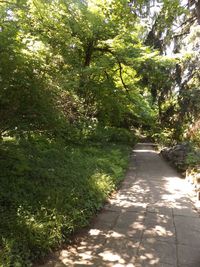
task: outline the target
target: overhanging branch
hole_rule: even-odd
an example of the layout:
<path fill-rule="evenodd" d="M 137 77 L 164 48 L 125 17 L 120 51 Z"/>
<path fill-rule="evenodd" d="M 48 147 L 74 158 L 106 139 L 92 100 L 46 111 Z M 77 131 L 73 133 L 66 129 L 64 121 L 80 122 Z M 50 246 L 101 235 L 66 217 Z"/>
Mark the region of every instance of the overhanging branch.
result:
<path fill-rule="evenodd" d="M 124 81 L 122 71 L 123 69 L 122 64 L 118 57 L 117 56 L 109 47 L 105 47 L 101 48 L 100 47 L 96 47 L 94 50 L 98 51 L 112 54 L 115 58 L 116 59 L 119 66 L 119 73 L 121 82 L 125 90 L 128 95 L 129 99 L 130 97 L 129 91 L 128 87 Z"/>

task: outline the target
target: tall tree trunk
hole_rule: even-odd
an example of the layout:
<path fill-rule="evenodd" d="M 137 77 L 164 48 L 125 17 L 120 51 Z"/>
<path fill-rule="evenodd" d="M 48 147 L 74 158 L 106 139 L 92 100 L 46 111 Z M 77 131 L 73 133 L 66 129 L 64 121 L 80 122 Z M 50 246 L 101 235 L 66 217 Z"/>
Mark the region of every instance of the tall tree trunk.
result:
<path fill-rule="evenodd" d="M 200 24 L 200 0 L 196 0 L 196 2 L 195 6 L 197 19 L 199 26 Z"/>

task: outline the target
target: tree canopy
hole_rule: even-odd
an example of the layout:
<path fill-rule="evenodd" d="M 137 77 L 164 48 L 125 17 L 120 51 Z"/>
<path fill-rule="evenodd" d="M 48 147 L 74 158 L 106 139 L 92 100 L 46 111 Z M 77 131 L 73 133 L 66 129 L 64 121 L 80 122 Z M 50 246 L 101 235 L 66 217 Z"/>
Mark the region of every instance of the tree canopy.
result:
<path fill-rule="evenodd" d="M 196 103 L 190 111 L 184 102 L 188 99 L 187 95 L 194 92 L 198 95 L 198 88 L 194 89 L 195 85 L 198 81 L 198 71 L 199 57 L 198 37 L 199 33 L 199 1 L 141 1 L 73 1 L 45 1 L 41 0 L 19 1 L 0 1 L 0 29 L 1 77 L 1 133 L 5 134 L 34 131 L 54 131 L 58 124 L 81 124 L 83 128 L 95 121 L 103 125 L 129 128 L 143 126 L 153 127 L 158 118 L 161 123 L 165 119 L 167 124 L 172 123 L 167 114 L 171 112 L 177 113 L 179 108 L 184 116 L 189 113 L 196 113 L 198 108 Z M 187 53 L 183 52 L 184 44 L 193 45 L 194 49 Z M 191 72 L 187 81 L 183 79 L 184 72 Z M 167 52 L 174 50 L 173 57 Z M 185 90 L 189 86 L 192 90 Z"/>

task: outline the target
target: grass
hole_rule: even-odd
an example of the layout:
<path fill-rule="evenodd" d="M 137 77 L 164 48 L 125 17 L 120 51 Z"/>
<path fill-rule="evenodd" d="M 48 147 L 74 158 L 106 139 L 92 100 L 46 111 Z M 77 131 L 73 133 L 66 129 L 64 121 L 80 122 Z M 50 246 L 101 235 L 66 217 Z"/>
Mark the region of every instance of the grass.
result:
<path fill-rule="evenodd" d="M 109 143 L 110 144 L 92 143 L 77 146 L 66 144 L 60 140 L 53 140 L 40 137 L 35 137 L 30 140 L 20 140 L 10 139 L 1 143 L 0 154 L 1 159 L 0 192 L 0 232 L 1 236 L 0 245 L 0 266 L 5 267 L 21 267 L 32 266 L 32 262 L 44 256 L 53 249 L 60 246 L 64 242 L 68 242 L 71 234 L 78 229 L 88 224 L 90 217 L 101 208 L 103 203 L 108 196 L 117 186 L 123 178 L 128 161 L 129 149 L 128 145 Z"/>

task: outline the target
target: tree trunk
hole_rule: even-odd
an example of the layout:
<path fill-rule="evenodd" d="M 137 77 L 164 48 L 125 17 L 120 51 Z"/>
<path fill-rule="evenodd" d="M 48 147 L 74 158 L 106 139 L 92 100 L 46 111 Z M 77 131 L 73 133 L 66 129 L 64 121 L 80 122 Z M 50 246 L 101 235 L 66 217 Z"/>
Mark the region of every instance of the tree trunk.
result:
<path fill-rule="evenodd" d="M 200 0 L 197 0 L 195 6 L 197 19 L 199 26 L 200 24 Z"/>

